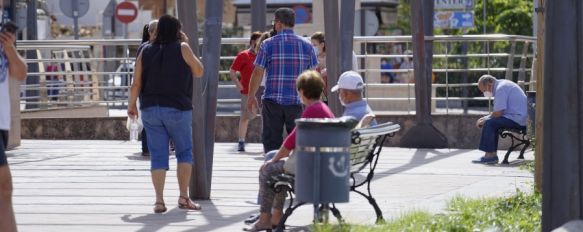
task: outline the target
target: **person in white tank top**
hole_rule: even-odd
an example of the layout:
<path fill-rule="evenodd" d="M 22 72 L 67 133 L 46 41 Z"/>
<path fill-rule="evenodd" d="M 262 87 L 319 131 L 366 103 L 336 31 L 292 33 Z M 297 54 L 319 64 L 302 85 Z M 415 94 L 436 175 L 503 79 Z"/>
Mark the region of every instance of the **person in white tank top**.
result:
<path fill-rule="evenodd" d="M 14 34 L 0 29 L 0 192 L 5 193 L 0 195 L 0 231 L 12 232 L 17 230 L 15 220 L 12 204 L 12 179 L 5 152 L 7 147 L 8 139 L 8 132 L 10 129 L 11 120 L 10 113 L 10 103 L 9 78 L 20 81 L 25 79 L 27 75 L 26 65 L 16 50 L 15 45 L 16 38 Z M 3 28 L 7 28 L 6 23 Z"/>

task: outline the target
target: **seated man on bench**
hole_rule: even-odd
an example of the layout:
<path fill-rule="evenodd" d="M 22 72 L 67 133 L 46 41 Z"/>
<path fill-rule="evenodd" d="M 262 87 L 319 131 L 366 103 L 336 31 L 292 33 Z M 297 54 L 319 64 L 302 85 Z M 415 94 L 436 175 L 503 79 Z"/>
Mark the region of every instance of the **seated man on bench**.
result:
<path fill-rule="evenodd" d="M 372 114 L 372 111 L 366 100 L 362 98 L 363 94 L 364 84 L 363 80 L 360 74 L 356 72 L 352 71 L 348 71 L 341 74 L 337 83 L 331 90 L 333 92 L 339 91 L 338 95 L 340 102 L 344 107 L 345 109 L 343 116 L 351 116 L 355 118 L 359 121 L 366 115 Z M 370 122 L 370 126 L 373 126 L 377 124 L 374 119 Z"/>
<path fill-rule="evenodd" d="M 507 80 L 498 80 L 494 77 L 490 75 L 482 75 L 478 81 L 478 87 L 485 97 L 494 97 L 492 113 L 477 120 L 476 126 L 482 129 L 479 150 L 484 151 L 485 155 L 479 159 L 471 161 L 474 163 L 491 164 L 497 164 L 499 160 L 497 155 L 498 137 L 498 130 L 503 128 L 524 130 L 527 118 L 527 100 L 524 91 L 514 82 Z"/>

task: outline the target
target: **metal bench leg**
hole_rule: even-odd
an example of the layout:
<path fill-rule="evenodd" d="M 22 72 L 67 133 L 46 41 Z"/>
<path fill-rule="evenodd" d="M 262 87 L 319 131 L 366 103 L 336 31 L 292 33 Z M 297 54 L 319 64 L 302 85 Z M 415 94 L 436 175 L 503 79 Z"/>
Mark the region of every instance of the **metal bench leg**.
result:
<path fill-rule="evenodd" d="M 531 143 L 529 142 L 531 141 L 525 140 L 523 148 L 522 148 L 519 157 L 518 155 L 518 159 L 524 159 L 524 154 L 527 148 L 530 147 Z"/>
<path fill-rule="evenodd" d="M 303 202 L 299 203 L 294 206 L 291 205 L 292 203 L 290 202 L 290 206 L 286 209 L 284 214 L 282 218 L 280 220 L 275 231 L 278 232 L 283 232 L 285 228 L 285 223 L 288 217 L 292 214 L 294 210 L 303 205 L 307 203 Z"/>
<path fill-rule="evenodd" d="M 530 146 L 530 141 L 527 139 L 525 134 L 519 134 L 519 136 L 517 136 L 511 133 L 504 133 L 504 132 L 498 135 L 502 138 L 510 137 L 511 141 L 511 145 L 507 152 L 506 153 L 503 161 L 502 164 L 509 164 L 508 160 L 510 153 L 520 146 L 522 145 L 523 146 L 520 152 L 518 159 L 524 159 L 524 153 L 526 149 L 526 148 Z"/>
<path fill-rule="evenodd" d="M 357 193 L 366 198 L 374 209 L 377 217 L 376 222 L 378 224 L 379 224 L 385 221 L 384 220 L 381 209 L 380 208 L 376 202 L 376 200 L 370 195 L 370 196 L 363 193 L 355 189 L 351 190 Z M 370 194 L 370 190 L 369 193 Z"/>
<path fill-rule="evenodd" d="M 511 141 L 511 145 L 507 152 L 506 153 L 502 162 L 502 164 L 509 164 L 508 159 L 510 154 L 515 148 L 515 138 L 511 135 L 510 134 Z"/>
<path fill-rule="evenodd" d="M 332 204 L 332 207 L 329 209 L 332 211 L 333 215 L 338 221 L 339 224 L 343 224 L 344 222 L 344 221 L 338 208 L 336 208 L 335 204 Z"/>
<path fill-rule="evenodd" d="M 314 218 L 314 224 L 319 223 L 323 223 L 328 224 L 329 222 L 329 213 L 331 209 L 329 204 L 320 204 L 317 212 L 316 210 L 315 213 L 316 218 Z"/>
<path fill-rule="evenodd" d="M 509 164 L 508 160 L 510 153 L 514 150 L 514 146 L 511 146 L 507 152 L 506 153 L 502 162 L 502 164 Z"/>
<path fill-rule="evenodd" d="M 369 200 L 369 203 L 374 207 L 377 218 L 375 223 L 378 224 L 384 223 L 385 221 L 383 217 L 382 212 L 375 199 L 371 196 Z"/>

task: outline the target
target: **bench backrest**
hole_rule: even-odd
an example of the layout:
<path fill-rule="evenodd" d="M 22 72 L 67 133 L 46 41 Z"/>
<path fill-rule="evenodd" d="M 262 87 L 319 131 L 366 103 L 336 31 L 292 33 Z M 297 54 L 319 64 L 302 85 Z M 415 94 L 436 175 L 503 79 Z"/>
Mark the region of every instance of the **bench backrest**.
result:
<path fill-rule="evenodd" d="M 388 122 L 367 128 L 354 129 L 352 132 L 352 144 L 350 148 L 351 164 L 351 173 L 358 172 L 371 162 L 374 155 L 380 152 L 380 148 L 387 136 L 400 130 L 400 125 L 392 122 Z"/>
<path fill-rule="evenodd" d="M 370 126 L 370 124 L 375 117 L 375 115 L 371 113 L 367 113 L 369 114 L 364 115 L 362 119 L 360 121 L 355 127 L 354 129 L 357 129 L 366 128 Z"/>

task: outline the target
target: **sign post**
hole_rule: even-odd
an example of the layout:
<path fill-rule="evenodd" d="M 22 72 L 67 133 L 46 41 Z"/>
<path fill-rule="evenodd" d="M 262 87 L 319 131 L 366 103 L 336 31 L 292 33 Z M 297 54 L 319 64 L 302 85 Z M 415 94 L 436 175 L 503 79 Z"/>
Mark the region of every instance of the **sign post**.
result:
<path fill-rule="evenodd" d="M 90 5 L 89 0 L 60 0 L 59 2 L 59 6 L 62 12 L 68 17 L 73 18 L 74 22 L 74 34 L 75 40 L 79 40 L 79 31 L 78 18 L 83 16 L 88 12 L 89 8 Z"/>
<path fill-rule="evenodd" d="M 115 16 L 120 22 L 124 23 L 124 38 L 128 38 L 128 28 L 127 24 L 128 24 L 133 21 L 137 18 L 138 10 L 136 6 L 133 3 L 125 1 L 127 2 L 122 2 L 116 6 L 115 12 Z"/>
<path fill-rule="evenodd" d="M 133 21 L 137 18 L 138 11 L 137 6 L 130 2 L 126 1 L 117 5 L 115 9 L 115 16 L 118 20 L 124 24 L 124 38 L 127 39 L 129 38 L 128 31 L 128 24 Z M 129 57 L 129 51 L 127 43 L 124 46 L 124 50 L 125 62 L 124 66 L 128 76 L 130 75 L 129 70 L 129 64 L 130 66 Z"/>

